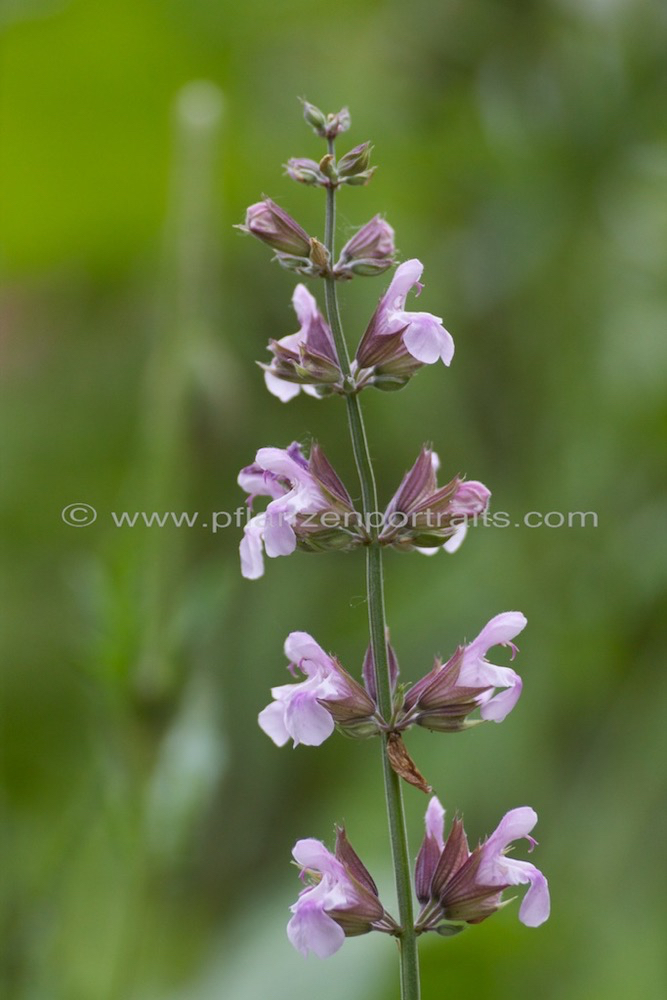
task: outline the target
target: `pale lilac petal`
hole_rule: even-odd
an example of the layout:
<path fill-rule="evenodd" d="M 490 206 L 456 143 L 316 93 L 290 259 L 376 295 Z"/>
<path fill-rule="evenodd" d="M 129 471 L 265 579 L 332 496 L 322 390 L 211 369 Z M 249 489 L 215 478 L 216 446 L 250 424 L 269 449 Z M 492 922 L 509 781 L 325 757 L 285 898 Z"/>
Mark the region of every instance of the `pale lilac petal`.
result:
<path fill-rule="evenodd" d="M 462 482 L 458 488 L 451 502 L 451 509 L 454 514 L 460 516 L 473 516 L 481 514 L 487 509 L 491 493 L 485 485 L 480 482 L 472 480 Z"/>
<path fill-rule="evenodd" d="M 326 672 L 332 669 L 331 659 L 317 642 L 308 633 L 301 631 L 294 631 L 289 634 L 284 645 L 284 652 L 289 661 L 300 666 L 304 673 L 311 675 L 313 670 L 301 665 L 301 661 L 311 661 Z"/>
<path fill-rule="evenodd" d="M 298 355 L 300 346 L 305 340 L 305 330 L 300 330 L 295 333 L 287 335 L 279 339 L 278 343 L 282 347 Z"/>
<path fill-rule="evenodd" d="M 442 547 L 447 553 L 452 554 L 456 552 L 460 547 L 465 539 L 468 531 L 468 526 L 466 521 L 463 521 L 457 526 L 453 535 L 446 541 Z"/>
<path fill-rule="evenodd" d="M 481 706 L 480 712 L 481 718 L 487 721 L 502 722 L 517 703 L 522 691 L 522 679 L 513 671 L 507 670 L 507 673 L 512 675 L 511 683 L 502 691 L 490 698 L 486 703 Z"/>
<path fill-rule="evenodd" d="M 300 283 L 295 287 L 292 299 L 293 306 L 302 329 L 303 334 L 305 339 L 305 329 L 310 322 L 317 318 L 318 314 L 318 308 L 317 301 L 304 284 Z"/>
<path fill-rule="evenodd" d="M 499 614 L 492 618 L 468 647 L 483 656 L 491 648 L 496 645 L 508 643 L 526 627 L 527 620 L 523 614 L 519 612 L 514 611 Z"/>
<path fill-rule="evenodd" d="M 531 866 L 533 870 L 530 879 L 530 887 L 526 893 L 519 909 L 519 918 L 527 927 L 538 927 L 548 919 L 550 912 L 550 897 L 547 879 L 538 869 Z"/>
<path fill-rule="evenodd" d="M 414 285 L 418 283 L 423 271 L 423 264 L 417 259 L 411 259 L 404 262 L 398 267 L 386 292 L 383 301 L 390 310 L 403 309 L 407 295 Z"/>
<path fill-rule="evenodd" d="M 293 483 L 310 483 L 312 478 L 305 467 L 289 454 L 289 450 L 272 447 L 259 448 L 255 461 L 261 467 L 279 476 L 285 477 Z"/>
<path fill-rule="evenodd" d="M 325 708 L 318 703 L 316 690 L 304 690 L 306 683 L 293 686 L 292 694 L 285 706 L 285 725 L 296 746 L 300 744 L 311 746 L 319 746 L 332 734 L 335 728 L 333 718 Z"/>
<path fill-rule="evenodd" d="M 287 492 L 287 488 L 279 482 L 275 476 L 255 464 L 254 464 L 241 470 L 237 478 L 237 482 L 242 489 L 249 494 L 248 503 L 256 496 L 269 496 L 276 500 Z"/>
<path fill-rule="evenodd" d="M 240 544 L 241 571 L 244 578 L 249 579 L 258 579 L 264 574 L 264 564 L 262 550 L 262 533 L 263 515 L 259 515 L 248 522 L 244 529 L 244 534 Z"/>
<path fill-rule="evenodd" d="M 312 397 L 318 399 L 322 398 L 315 385 L 305 384 L 300 387 L 303 391 L 303 392 Z"/>
<path fill-rule="evenodd" d="M 285 725 L 285 707 L 281 702 L 275 701 L 266 707 L 258 716 L 258 723 L 260 727 L 272 740 L 278 746 L 282 746 L 286 744 L 289 738 L 289 734 Z"/>
<path fill-rule="evenodd" d="M 344 873 L 342 865 L 323 843 L 315 838 L 303 838 L 296 842 L 292 851 L 293 859 L 303 868 L 310 869 L 325 873 L 331 874 L 337 877 L 343 877 Z"/>
<path fill-rule="evenodd" d="M 531 807 L 521 807 L 507 812 L 496 829 L 482 846 L 480 865 L 478 874 L 480 882 L 491 886 L 529 884 L 529 888 L 520 907 L 519 918 L 526 926 L 537 927 L 548 918 L 550 910 L 550 900 L 547 879 L 533 864 L 506 856 L 505 851 L 514 840 L 525 838 L 534 846 L 534 841 L 530 834 L 537 821 L 537 815 Z"/>
<path fill-rule="evenodd" d="M 269 371 L 264 371 L 264 377 L 266 386 L 270 393 L 284 402 L 288 402 L 294 398 L 300 393 L 301 389 L 300 384 L 285 381 L 277 377 Z"/>
<path fill-rule="evenodd" d="M 459 685 L 482 687 L 509 687 L 515 685 L 517 676 L 512 669 L 495 665 L 475 654 L 474 650 L 470 652 L 467 646 L 463 654 L 463 658 L 459 678 Z"/>
<path fill-rule="evenodd" d="M 296 904 L 294 914 L 287 926 L 288 937 L 293 946 L 303 955 L 307 956 L 310 951 L 320 958 L 325 958 L 329 957 L 339 950 L 345 941 L 345 934 L 341 927 L 324 912 L 322 904 L 308 899 L 303 899 Z"/>
<path fill-rule="evenodd" d="M 442 325 L 442 319 L 429 313 L 415 312 L 404 312 L 402 316 L 404 321 L 403 325 L 410 323 L 403 336 L 403 343 L 411 355 L 424 364 L 433 364 L 440 358 L 448 367 L 454 355 L 454 344 L 453 339 L 449 333 Z"/>
<path fill-rule="evenodd" d="M 444 823 L 445 811 L 437 797 L 433 796 L 430 801 L 425 814 L 425 826 L 427 835 L 435 839 L 441 851 L 444 849 Z"/>
<path fill-rule="evenodd" d="M 492 861 L 494 855 L 498 855 L 514 840 L 527 837 L 536 824 L 538 818 L 536 812 L 530 807 L 518 807 L 510 811 L 503 817 L 495 831 L 491 834 L 484 846 L 484 858 Z"/>
<path fill-rule="evenodd" d="M 264 543 L 266 555 L 272 558 L 290 554 L 296 550 L 296 534 L 287 519 L 288 513 L 280 501 L 274 501 L 267 509 L 264 527 Z"/>

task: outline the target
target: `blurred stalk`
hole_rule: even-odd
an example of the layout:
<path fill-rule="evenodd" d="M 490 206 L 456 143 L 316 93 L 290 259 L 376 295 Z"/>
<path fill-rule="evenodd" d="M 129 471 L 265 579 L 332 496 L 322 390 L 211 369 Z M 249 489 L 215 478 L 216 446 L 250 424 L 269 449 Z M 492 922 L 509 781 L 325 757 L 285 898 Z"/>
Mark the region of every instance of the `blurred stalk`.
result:
<path fill-rule="evenodd" d="M 193 625 L 185 583 L 187 527 L 142 528 L 136 564 L 136 661 L 128 682 L 142 710 L 132 732 L 125 732 L 131 751 L 140 755 L 131 761 L 130 786 L 137 790 L 135 841 L 129 860 L 128 896 L 108 998 L 118 1000 L 136 991 L 145 962 L 145 928 L 154 925 L 160 894 L 152 877 L 163 878 L 183 848 L 217 778 L 222 761 L 214 699 L 210 697 L 208 677 L 194 669 L 183 679 L 184 647 Z M 216 236 L 215 185 L 223 104 L 220 90 L 212 83 L 197 80 L 183 87 L 175 100 L 173 167 L 170 186 L 157 327 L 148 367 L 139 452 L 132 480 L 137 489 L 131 506 L 141 503 L 146 512 L 187 511 L 191 414 L 190 402 L 195 393 L 197 358 L 216 325 L 219 258 Z M 160 819 L 170 826 L 168 833 L 161 837 Z"/>
<path fill-rule="evenodd" d="M 218 146 L 223 103 L 220 90 L 213 83 L 198 81 L 187 84 L 178 95 L 175 107 L 175 151 L 170 193 L 159 328 L 149 366 L 140 468 L 146 510 L 180 510 L 185 500 L 188 465 L 188 400 L 199 351 L 216 320 L 216 279 L 219 271 L 218 253 L 213 227 Z M 174 646 L 174 581 L 182 577 L 183 529 L 150 529 L 144 533 L 141 642 L 135 683 L 138 692 L 150 705 L 169 697 L 178 678 Z"/>

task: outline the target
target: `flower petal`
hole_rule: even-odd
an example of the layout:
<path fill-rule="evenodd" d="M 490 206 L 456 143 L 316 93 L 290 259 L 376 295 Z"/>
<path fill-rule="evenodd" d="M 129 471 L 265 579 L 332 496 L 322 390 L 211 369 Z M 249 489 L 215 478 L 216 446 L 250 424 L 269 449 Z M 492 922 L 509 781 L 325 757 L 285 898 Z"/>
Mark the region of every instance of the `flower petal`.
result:
<path fill-rule="evenodd" d="M 532 871 L 530 879 L 530 888 L 526 893 L 520 907 L 519 918 L 526 926 L 537 927 L 548 919 L 550 912 L 550 897 L 547 879 L 538 869 L 531 865 Z"/>
<path fill-rule="evenodd" d="M 483 657 L 489 649 L 496 645 L 508 643 L 526 627 L 527 620 L 521 612 L 512 611 L 499 614 L 492 618 L 468 647 Z"/>
<path fill-rule="evenodd" d="M 300 666 L 302 661 L 311 661 L 323 670 L 329 672 L 332 668 L 331 659 L 309 633 L 301 631 L 294 631 L 288 635 L 284 645 L 284 652 L 289 661 Z M 301 667 L 304 673 L 311 675 L 313 671 L 306 668 Z"/>
<path fill-rule="evenodd" d="M 264 514 L 253 518 L 246 524 L 240 546 L 241 569 L 243 577 L 247 579 L 258 579 L 264 574 L 264 565 L 262 549 L 262 537 Z"/>
<path fill-rule="evenodd" d="M 342 865 L 323 843 L 315 838 L 304 838 L 296 842 L 292 852 L 295 861 L 303 868 L 315 870 L 325 874 L 331 874 L 337 877 L 341 877 L 343 873 Z"/>
<path fill-rule="evenodd" d="M 285 477 L 293 483 L 310 484 L 310 478 L 308 474 L 307 467 L 298 460 L 299 456 L 290 454 L 290 449 L 282 449 L 274 447 L 265 447 L 258 450 L 255 461 L 262 468 L 279 476 Z"/>
<path fill-rule="evenodd" d="M 442 852 L 444 848 L 444 821 L 445 811 L 437 797 L 433 796 L 430 801 L 425 814 L 425 826 L 427 835 L 434 838 Z"/>
<path fill-rule="evenodd" d="M 285 720 L 286 727 L 296 746 L 300 744 L 311 746 L 320 746 L 333 732 L 335 727 L 333 719 L 329 713 L 318 701 L 317 689 L 304 690 L 306 682 L 293 686 L 291 697 L 286 701 Z"/>
<path fill-rule="evenodd" d="M 466 521 L 462 521 L 456 528 L 453 535 L 446 541 L 442 547 L 447 553 L 452 554 L 456 552 L 460 547 L 465 539 L 468 531 L 468 526 Z"/>
<path fill-rule="evenodd" d="M 518 807 L 506 813 L 495 830 L 484 844 L 484 858 L 491 859 L 493 855 L 498 855 L 514 840 L 527 837 L 536 824 L 538 818 L 536 812 L 530 807 Z"/>
<path fill-rule="evenodd" d="M 407 295 L 414 285 L 418 283 L 423 271 L 424 266 L 418 259 L 413 258 L 399 265 L 385 294 L 383 301 L 389 309 L 403 309 Z"/>
<path fill-rule="evenodd" d="M 301 898 L 295 905 L 294 914 L 287 926 L 288 937 L 294 948 L 306 957 L 310 951 L 321 959 L 329 957 L 339 950 L 344 943 L 345 937 L 343 929 L 331 918 L 324 911 L 322 903 L 315 900 Z"/>
<path fill-rule="evenodd" d="M 303 283 L 298 283 L 293 292 L 292 300 L 293 306 L 302 329 L 300 332 L 305 336 L 307 325 L 318 316 L 318 306 L 315 298 Z"/>
<path fill-rule="evenodd" d="M 505 689 L 493 696 L 481 706 L 480 713 L 482 719 L 498 723 L 502 722 L 517 703 L 522 691 L 523 682 L 520 676 L 507 668 L 495 668 L 496 670 L 503 669 L 505 674 Z"/>
<path fill-rule="evenodd" d="M 270 512 L 268 508 L 264 528 L 264 542 L 266 555 L 271 558 L 290 554 L 296 550 L 296 536 L 292 527 L 283 516 L 283 512 Z"/>
<path fill-rule="evenodd" d="M 269 371 L 264 371 L 264 377 L 266 386 L 269 392 L 283 402 L 287 402 L 294 398 L 300 393 L 301 389 L 299 384 L 282 380 Z"/>
<path fill-rule="evenodd" d="M 272 740 L 278 746 L 284 746 L 290 737 L 285 724 L 285 707 L 280 701 L 274 701 L 265 708 L 258 716 L 258 723 L 260 727 Z"/>
<path fill-rule="evenodd" d="M 451 362 L 454 352 L 454 344 L 453 339 L 449 333 L 443 326 L 440 318 L 429 313 L 421 312 L 402 312 L 403 325 L 409 324 L 407 329 L 403 335 L 403 343 L 413 357 L 425 364 L 431 364 L 441 359 L 447 367 Z"/>

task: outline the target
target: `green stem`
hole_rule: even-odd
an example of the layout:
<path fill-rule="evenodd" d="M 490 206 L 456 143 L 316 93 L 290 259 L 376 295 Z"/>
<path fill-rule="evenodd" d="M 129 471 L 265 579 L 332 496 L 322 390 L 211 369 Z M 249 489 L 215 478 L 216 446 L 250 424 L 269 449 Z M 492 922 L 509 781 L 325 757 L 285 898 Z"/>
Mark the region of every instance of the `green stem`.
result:
<path fill-rule="evenodd" d="M 371 541 L 367 548 L 367 594 L 371 647 L 373 655 L 379 709 L 385 721 L 392 717 L 392 695 L 386 635 L 382 550 L 378 540 L 378 529 L 375 523 L 377 508 L 377 493 L 374 474 L 358 395 L 350 393 L 346 397 L 348 420 L 354 455 L 360 481 L 364 522 L 369 528 Z M 391 766 L 387 750 L 387 733 L 381 736 L 384 784 L 401 929 L 399 937 L 400 950 L 401 1000 L 420 1000 L 419 967 L 412 898 L 411 869 L 403 800 L 400 779 Z M 339 312 L 335 279 L 330 276 L 325 279 L 326 307 L 340 366 L 345 379 L 349 382 L 351 377 L 350 361 Z M 335 186 L 327 189 L 325 244 L 333 263 L 335 238 Z M 329 152 L 333 154 L 333 140 L 329 140 Z"/>

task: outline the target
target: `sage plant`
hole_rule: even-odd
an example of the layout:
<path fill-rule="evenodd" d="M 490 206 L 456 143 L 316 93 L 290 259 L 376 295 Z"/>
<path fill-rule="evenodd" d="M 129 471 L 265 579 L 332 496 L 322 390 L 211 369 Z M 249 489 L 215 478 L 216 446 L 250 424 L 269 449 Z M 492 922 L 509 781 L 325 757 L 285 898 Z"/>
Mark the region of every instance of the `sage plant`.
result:
<path fill-rule="evenodd" d="M 518 915 L 526 926 L 537 927 L 550 915 L 547 880 L 533 864 L 506 857 L 512 841 L 529 837 L 538 817 L 529 806 L 509 810 L 491 835 L 470 850 L 461 818 L 455 817 L 445 841 L 443 806 L 432 796 L 426 811 L 426 831 L 412 874 L 401 780 L 430 794 L 431 790 L 407 751 L 403 736 L 414 725 L 452 734 L 487 721 L 500 723 L 517 704 L 523 683 L 514 669 L 495 665 L 486 658 L 492 648 L 504 644 L 516 655 L 514 640 L 527 623 L 517 610 L 494 615 L 471 642 L 463 642 L 444 664 L 440 659 L 412 686 L 400 683 L 398 659 L 390 643 L 385 611 L 382 557 L 385 546 L 431 555 L 456 552 L 465 537 L 467 521 L 485 513 L 491 493 L 482 483 L 457 476 L 438 486 L 439 456 L 425 445 L 385 508 L 379 512 L 376 485 L 360 403 L 361 392 L 372 387 L 386 392 L 404 387 L 425 364 L 452 363 L 455 342 L 437 315 L 408 309 L 408 294 L 421 294 L 423 265 L 415 257 L 397 265 L 393 228 L 378 214 L 362 226 L 335 255 L 336 197 L 341 186 L 366 186 L 373 174 L 370 142 L 363 142 L 337 159 L 336 140 L 351 127 L 348 109 L 328 115 L 304 101 L 304 118 L 327 147 L 320 159 L 290 158 L 285 170 L 293 181 L 324 190 L 326 209 L 323 242 L 308 232 L 269 197 L 249 207 L 242 229 L 274 249 L 274 259 L 287 270 L 323 285 L 326 318 L 306 285 L 297 283 L 292 299 L 300 329 L 268 344 L 271 361 L 261 365 L 269 392 L 285 403 L 302 391 L 317 399 L 340 397 L 344 402 L 361 494 L 360 510 L 317 443 L 306 456 L 300 444 L 262 448 L 238 477 L 252 507 L 257 496 L 270 498 L 265 509 L 249 518 L 241 545 L 242 574 L 252 580 L 264 574 L 264 560 L 293 553 L 365 550 L 370 639 L 358 680 L 306 632 L 292 632 L 284 642 L 293 682 L 272 688 L 272 701 L 259 714 L 259 726 L 278 745 L 319 745 L 337 729 L 357 739 L 375 738 L 380 745 L 398 908 L 397 918 L 384 909 L 374 880 L 352 847 L 343 828 L 337 828 L 334 854 L 316 839 L 299 839 L 292 852 L 306 884 L 293 907 L 287 930 L 290 942 L 304 955 L 331 956 L 347 937 L 376 931 L 395 937 L 399 945 L 402 1000 L 416 1000 L 420 995 L 417 938 L 428 931 L 447 937 L 485 919 L 505 904 L 503 891 L 514 885 L 529 884 Z M 352 279 L 381 275 L 396 268 L 350 359 L 338 308 L 338 289 Z M 421 908 L 415 913 L 413 891 Z"/>

